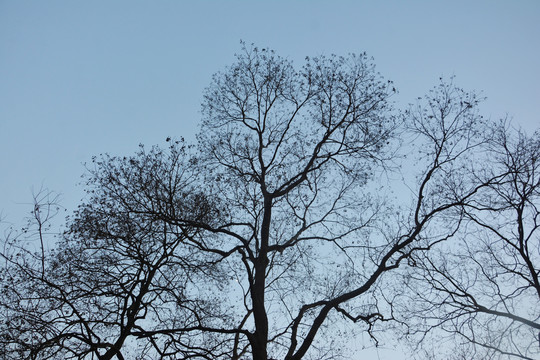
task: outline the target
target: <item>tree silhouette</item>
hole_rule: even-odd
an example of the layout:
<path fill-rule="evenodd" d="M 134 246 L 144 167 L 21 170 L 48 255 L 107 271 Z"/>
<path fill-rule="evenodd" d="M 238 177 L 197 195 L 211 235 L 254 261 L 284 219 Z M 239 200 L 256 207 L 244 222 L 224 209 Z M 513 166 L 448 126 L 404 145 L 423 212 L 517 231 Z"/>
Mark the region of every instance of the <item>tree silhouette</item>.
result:
<path fill-rule="evenodd" d="M 479 196 L 503 179 L 497 171 L 478 176 L 467 167 L 490 142 L 481 134 L 487 124 L 477 113 L 478 97 L 443 81 L 427 98 L 427 104 L 400 113 L 392 108 L 390 98 L 395 91 L 392 83 L 381 78 L 366 54 L 308 58 L 300 70 L 270 50 L 244 46 L 234 64 L 214 76 L 204 95 L 201 130 L 195 147 L 167 138 L 168 149 L 141 149 L 134 157 L 97 157 L 87 176 L 88 196 L 68 223 L 68 229 L 51 252 L 31 253 L 15 236 L 3 253 L 5 264 L 1 274 L 8 295 L 0 304 L 6 319 L 0 329 L 4 353 L 23 358 L 109 358 L 252 359 L 328 359 L 340 356 L 341 324 L 350 322 L 376 339 L 374 329 L 379 323 L 395 320 L 394 311 L 404 291 L 389 292 L 385 285 L 397 279 L 397 269 L 404 264 L 412 265 L 437 244 L 443 243 L 461 230 Z M 408 152 L 419 152 L 412 170 L 417 179 L 402 196 L 410 196 L 406 207 L 389 194 L 392 186 L 401 186 L 398 160 Z"/>
<path fill-rule="evenodd" d="M 131 341 L 131 347 L 136 347 L 133 334 L 152 327 L 154 323 L 175 325 L 189 323 L 192 319 L 191 311 L 196 311 L 199 319 L 210 319 L 220 311 L 218 301 L 209 304 L 191 295 L 200 288 L 221 282 L 218 266 L 207 253 L 202 259 L 187 239 L 197 240 L 200 231 L 193 228 L 172 225 L 153 215 L 151 209 L 192 220 L 214 217 L 217 209 L 195 188 L 183 145 L 174 145 L 167 152 L 156 149 L 146 152 L 143 147 L 134 157 L 126 158 L 105 157 L 95 159 L 87 177 L 87 190 L 88 198 L 68 221 L 69 227 L 56 244 L 56 250 L 35 253 L 19 238 L 11 239 L 10 251 L 2 254 L 7 264 L 0 275 L 5 287 L 4 298 L 1 302 L 5 317 L 1 330 L 4 355 L 10 358 L 77 358 L 122 359 L 126 342 Z M 149 347 L 160 349 L 161 355 L 174 354 L 175 350 L 168 345 L 166 338 L 146 338 L 148 343 L 137 347 L 138 357 L 143 358 Z M 44 211 L 50 204 L 37 202 L 33 213 L 35 220 L 40 220 Z M 42 238 L 44 234 L 40 221 L 36 221 L 38 228 L 28 227 Z M 192 345 L 188 339 L 186 355 Z M 214 340 L 206 339 L 208 345 Z M 163 346 L 151 346 L 158 343 Z"/>
<path fill-rule="evenodd" d="M 539 276 L 540 272 L 539 214 L 538 203 L 540 192 L 539 170 L 540 140 L 538 132 L 529 136 L 520 131 L 512 130 L 502 123 L 494 127 L 487 147 L 489 166 L 485 163 L 470 167 L 470 172 L 480 179 L 496 179 L 460 208 L 464 223 L 454 242 L 449 243 L 439 251 L 418 255 L 415 264 L 408 276 L 413 280 L 408 285 L 418 295 L 412 303 L 415 308 L 409 311 L 419 317 L 424 325 L 416 327 L 422 335 L 432 332 L 435 338 L 445 334 L 457 335 L 460 342 L 464 341 L 470 355 L 476 353 L 479 358 L 513 358 L 534 359 L 539 355 L 540 313 L 538 306 L 540 298 Z"/>

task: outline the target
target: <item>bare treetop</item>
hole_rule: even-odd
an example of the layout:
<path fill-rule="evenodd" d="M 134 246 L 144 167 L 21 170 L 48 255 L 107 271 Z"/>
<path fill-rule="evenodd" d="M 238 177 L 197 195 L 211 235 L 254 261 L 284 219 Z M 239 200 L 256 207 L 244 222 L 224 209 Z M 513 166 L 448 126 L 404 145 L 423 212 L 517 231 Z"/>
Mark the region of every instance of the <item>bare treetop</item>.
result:
<path fill-rule="evenodd" d="M 399 113 L 389 101 L 396 89 L 376 72 L 372 61 L 365 54 L 308 58 L 300 69 L 270 50 L 244 45 L 231 66 L 215 74 L 203 97 L 201 131 L 194 146 L 167 136 L 165 149 L 142 147 L 131 157 L 96 156 L 86 176 L 87 197 L 67 223 L 68 228 L 53 250 L 33 252 L 24 247 L 28 238 L 15 232 L 7 238 L 0 278 L 7 294 L 0 302 L 6 320 L 0 324 L 0 348 L 8 358 L 189 359 L 333 359 L 346 355 L 347 340 L 364 331 L 378 345 L 377 331 L 390 322 L 405 331 L 423 317 L 419 309 L 439 310 L 438 325 L 446 325 L 446 306 L 460 305 L 458 319 L 473 310 L 498 317 L 528 320 L 536 329 L 537 313 L 530 319 L 511 310 L 515 304 L 506 291 L 495 293 L 502 301 L 478 304 L 470 291 L 486 291 L 454 280 L 470 273 L 449 271 L 437 250 L 454 251 L 446 245 L 475 226 L 492 235 L 485 242 L 485 249 L 493 249 L 494 263 L 477 273 L 502 278 L 512 271 L 537 289 L 536 249 L 537 142 L 525 139 L 519 147 L 503 140 L 508 132 L 480 117 L 477 107 L 481 99 L 444 80 L 419 103 Z M 42 239 L 45 218 L 34 212 L 37 239 Z M 393 187 L 409 189 L 397 199 L 386 194 Z M 517 235 L 514 220 L 505 222 L 504 215 L 517 212 Z M 408 168 L 400 172 L 397 159 L 408 159 Z M 470 301 L 447 304 L 448 296 Z M 404 185 L 403 172 L 415 180 Z M 534 353 L 530 340 L 523 354 Z M 495 264 L 503 267 L 504 276 L 495 270 Z M 464 252 L 456 251 L 451 253 L 461 260 Z M 36 209 L 47 209 L 47 204 L 36 203 Z M 496 280 L 485 276 L 495 290 Z M 493 346 L 475 339 L 478 346 Z M 469 336 L 459 328 L 456 335 Z"/>

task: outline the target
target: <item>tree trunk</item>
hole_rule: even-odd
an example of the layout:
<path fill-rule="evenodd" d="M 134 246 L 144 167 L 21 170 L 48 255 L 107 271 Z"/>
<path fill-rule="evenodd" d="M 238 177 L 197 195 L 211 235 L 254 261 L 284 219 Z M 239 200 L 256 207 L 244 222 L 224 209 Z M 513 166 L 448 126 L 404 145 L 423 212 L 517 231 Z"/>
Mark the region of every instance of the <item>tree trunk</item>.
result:
<path fill-rule="evenodd" d="M 253 353 L 253 360 L 268 360 L 267 350 L 268 330 L 268 320 L 265 305 L 265 297 L 266 269 L 268 265 L 268 250 L 270 226 L 271 221 L 272 199 L 269 197 L 265 197 L 264 206 L 264 213 L 261 228 L 261 232 L 260 247 L 258 255 L 255 261 L 255 266 L 254 283 L 251 290 L 255 328 L 254 339 L 251 344 Z"/>

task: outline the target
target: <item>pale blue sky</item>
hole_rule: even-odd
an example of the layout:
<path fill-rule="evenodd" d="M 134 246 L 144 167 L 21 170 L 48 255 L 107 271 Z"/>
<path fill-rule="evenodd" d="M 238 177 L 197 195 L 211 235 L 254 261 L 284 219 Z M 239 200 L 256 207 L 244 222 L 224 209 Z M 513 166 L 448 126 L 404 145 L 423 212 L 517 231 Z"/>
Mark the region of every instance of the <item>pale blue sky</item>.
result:
<path fill-rule="evenodd" d="M 516 125 L 531 130 L 538 127 L 540 108 L 540 0 L 396 1 L 209 1 L 48 1 L 0 0 L 0 211 L 8 221 L 17 222 L 31 207 L 20 204 L 31 202 L 31 189 L 43 186 L 63 194 L 63 204 L 72 210 L 81 197 L 80 176 L 84 171 L 82 163 L 103 152 L 129 156 L 140 144 L 163 144 L 167 136 L 193 138 L 197 128 L 202 91 L 209 83 L 211 75 L 232 62 L 234 53 L 240 50 L 240 39 L 273 49 L 301 66 L 304 56 L 333 53 L 366 52 L 374 58 L 380 72 L 395 83 L 400 93 L 395 99 L 401 103 L 411 102 L 435 85 L 440 75 L 456 75 L 456 84 L 480 91 L 488 98 L 483 107 L 485 116 L 495 118 L 510 114 Z"/>

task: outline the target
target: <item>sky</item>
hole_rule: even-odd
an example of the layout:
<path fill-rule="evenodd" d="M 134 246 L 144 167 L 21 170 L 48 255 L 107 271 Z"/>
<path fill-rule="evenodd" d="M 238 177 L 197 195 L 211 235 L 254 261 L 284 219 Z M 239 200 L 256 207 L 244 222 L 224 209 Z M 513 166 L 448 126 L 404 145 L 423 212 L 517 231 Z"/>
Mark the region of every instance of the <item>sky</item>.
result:
<path fill-rule="evenodd" d="M 400 93 L 394 99 L 401 105 L 413 102 L 437 83 L 440 76 L 455 77 L 455 83 L 466 89 L 481 92 L 487 99 L 481 108 L 483 116 L 494 119 L 509 117 L 513 125 L 531 132 L 540 126 L 540 1 L 536 0 L 373 1 L 241 0 L 163 1 L 121 0 L 76 1 L 0 0 L 0 216 L 6 224 L 18 224 L 31 209 L 32 194 L 42 187 L 61 194 L 61 204 L 72 211 L 83 196 L 80 176 L 85 172 L 84 164 L 100 153 L 132 155 L 141 143 L 147 145 L 164 144 L 168 136 L 193 140 L 198 130 L 203 89 L 209 85 L 212 74 L 231 64 L 243 41 L 272 49 L 301 67 L 305 56 L 367 52 L 374 60 L 380 73 L 395 84 Z M 397 358 L 379 351 L 372 359 Z"/>

